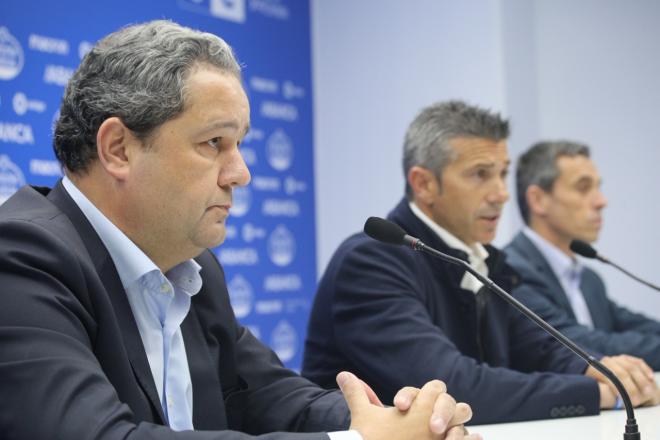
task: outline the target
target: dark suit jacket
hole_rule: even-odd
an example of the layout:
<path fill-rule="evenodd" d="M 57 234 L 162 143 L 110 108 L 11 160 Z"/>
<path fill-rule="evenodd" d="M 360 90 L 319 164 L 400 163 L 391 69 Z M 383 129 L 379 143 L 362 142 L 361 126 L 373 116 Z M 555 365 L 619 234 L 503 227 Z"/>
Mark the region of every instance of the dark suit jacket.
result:
<path fill-rule="evenodd" d="M 457 400 L 469 403 L 474 411 L 473 423 L 488 423 L 598 413 L 599 394 L 596 382 L 582 375 L 587 365 L 560 345 L 517 311 L 484 289 L 477 295 L 459 288 L 464 271 L 422 253 L 377 242 L 360 233 L 348 238 L 337 250 L 320 282 L 310 318 L 302 374 L 323 386 L 332 386 L 334 374 L 343 369 L 354 371 L 370 384 L 385 403 L 391 402 L 396 390 L 405 384 L 419 386 L 432 379 L 441 379 L 447 383 L 448 390 Z M 468 257 L 462 252 L 450 249 L 411 211 L 404 199 L 389 215 L 390 219 L 429 245 L 463 259 Z M 505 289 L 510 289 L 515 276 L 497 249 L 487 245 L 490 276 Z M 546 372 L 575 373 L 570 375 L 551 374 Z"/>
<path fill-rule="evenodd" d="M 247 439 L 254 435 L 278 431 L 319 431 L 345 429 L 349 423 L 347 408 L 340 393 L 324 391 L 283 367 L 273 352 L 263 345 L 236 321 L 229 303 L 223 272 L 214 256 L 208 251 L 196 259 L 202 267 L 203 288 L 193 299 L 190 312 L 181 326 L 193 383 L 193 423 L 197 431 L 175 432 L 164 426 L 162 410 L 144 349 L 124 290 L 110 256 L 96 233 L 60 184 L 54 189 L 24 187 L 0 207 L 0 436 L 4 439 L 232 439 Z M 271 433 L 258 438 L 271 439 L 328 439 L 325 433 L 307 434 Z"/>
<path fill-rule="evenodd" d="M 624 353 L 644 358 L 650 366 L 656 370 L 660 369 L 660 323 L 619 306 L 607 297 L 603 280 L 592 270 L 586 267 L 583 273 L 580 286 L 593 321 L 594 329 L 578 324 L 567 296 L 555 274 L 541 253 L 521 231 L 505 249 L 507 260 L 521 275 L 521 283 L 514 291 L 515 296 L 556 328 L 582 346 L 595 352 L 607 355 L 614 355 Z"/>

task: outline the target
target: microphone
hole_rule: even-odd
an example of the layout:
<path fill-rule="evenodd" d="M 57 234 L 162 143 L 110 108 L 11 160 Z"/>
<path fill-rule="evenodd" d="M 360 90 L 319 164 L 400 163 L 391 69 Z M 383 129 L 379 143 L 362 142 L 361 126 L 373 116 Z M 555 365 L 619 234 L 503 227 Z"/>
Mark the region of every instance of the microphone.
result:
<path fill-rule="evenodd" d="M 487 277 L 482 275 L 474 269 L 465 261 L 439 251 L 426 245 L 420 240 L 407 234 L 399 225 L 384 219 L 376 217 L 370 217 L 365 223 L 364 232 L 375 240 L 394 245 L 406 245 L 417 251 L 421 251 L 453 264 L 459 265 L 474 276 L 503 300 L 515 308 L 566 347 L 608 378 L 615 386 L 622 398 L 626 410 L 627 416 L 625 431 L 623 435 L 624 440 L 637 440 L 641 439 L 630 398 L 619 379 L 603 364 L 553 327 Z"/>
<path fill-rule="evenodd" d="M 572 240 L 569 246 L 573 252 L 586 258 L 595 259 L 614 267 L 633 279 L 657 291 L 660 291 L 660 287 L 638 277 L 607 258 L 597 253 L 597 251 L 588 243 L 578 239 Z"/>

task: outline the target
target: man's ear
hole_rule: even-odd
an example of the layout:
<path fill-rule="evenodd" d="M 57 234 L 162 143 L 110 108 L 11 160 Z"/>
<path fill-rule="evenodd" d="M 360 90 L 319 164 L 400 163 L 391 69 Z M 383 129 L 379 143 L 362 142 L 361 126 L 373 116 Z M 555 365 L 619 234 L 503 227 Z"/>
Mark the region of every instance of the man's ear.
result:
<path fill-rule="evenodd" d="M 139 141 L 118 117 L 110 117 L 104 121 L 99 128 L 97 135 L 97 151 L 100 163 L 107 173 L 118 180 L 125 180 L 129 172 L 133 150 L 138 146 Z"/>
<path fill-rule="evenodd" d="M 526 199 L 529 210 L 530 215 L 535 215 L 539 217 L 544 217 L 547 213 L 547 208 L 549 196 L 547 192 L 537 185 L 531 185 L 527 188 L 526 195 Z"/>
<path fill-rule="evenodd" d="M 434 197 L 439 193 L 439 184 L 433 172 L 426 168 L 418 166 L 414 166 L 409 169 L 407 179 L 408 183 L 412 189 L 416 203 L 417 202 L 429 207 L 433 202 Z"/>

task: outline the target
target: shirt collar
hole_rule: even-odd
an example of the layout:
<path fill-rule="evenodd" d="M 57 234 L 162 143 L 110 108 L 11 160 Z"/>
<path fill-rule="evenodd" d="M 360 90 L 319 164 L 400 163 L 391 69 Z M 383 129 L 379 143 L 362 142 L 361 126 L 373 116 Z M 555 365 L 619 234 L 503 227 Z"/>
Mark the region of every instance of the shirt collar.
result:
<path fill-rule="evenodd" d="M 483 244 L 477 242 L 471 246 L 468 245 L 451 233 L 439 225 L 430 218 L 412 201 L 410 201 L 409 206 L 413 213 L 435 233 L 451 248 L 466 252 L 471 261 L 474 259 L 484 261 L 488 258 L 489 254 Z"/>
<path fill-rule="evenodd" d="M 583 265 L 578 259 L 569 257 L 557 247 L 533 230 L 527 226 L 524 226 L 523 232 L 527 238 L 529 238 L 545 258 L 551 268 L 559 278 L 565 278 L 572 272 L 579 273 L 583 270 Z"/>
<path fill-rule="evenodd" d="M 115 225 L 80 191 L 68 177 L 64 175 L 62 182 L 65 189 L 83 213 L 101 239 L 108 251 L 115 265 L 123 286 L 126 289 L 146 274 L 155 271 L 160 274 L 160 270 L 150 258 Z M 191 296 L 197 293 L 201 288 L 201 278 L 198 274 L 202 267 L 192 259 L 179 264 L 167 272 L 167 276 L 173 283 L 178 285 Z"/>

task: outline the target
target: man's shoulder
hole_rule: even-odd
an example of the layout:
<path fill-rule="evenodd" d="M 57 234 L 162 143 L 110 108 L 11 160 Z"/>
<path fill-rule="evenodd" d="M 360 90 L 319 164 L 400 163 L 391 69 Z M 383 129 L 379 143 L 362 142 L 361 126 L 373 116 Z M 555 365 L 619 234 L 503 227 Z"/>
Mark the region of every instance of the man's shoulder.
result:
<path fill-rule="evenodd" d="M 544 258 L 542 256 L 534 246 L 534 244 L 526 237 L 522 231 L 519 231 L 516 235 L 502 250 L 504 252 L 507 263 L 521 273 L 534 272 L 534 265 Z"/>
<path fill-rule="evenodd" d="M 0 230 L 4 231 L 1 235 L 6 239 L 12 238 L 12 241 L 38 241 L 40 236 L 47 235 L 64 240 L 70 235 L 76 235 L 75 228 L 63 212 L 47 198 L 51 188 L 24 186 L 15 193 L 0 206 Z M 19 236 L 8 237 L 10 230 L 14 235 L 18 231 L 27 231 Z"/>
<path fill-rule="evenodd" d="M 51 218 L 60 211 L 48 200 L 47 195 L 51 192 L 50 188 L 44 187 L 23 186 L 3 203 L 0 206 L 0 221 L 15 220 L 33 220 L 41 218 Z"/>

